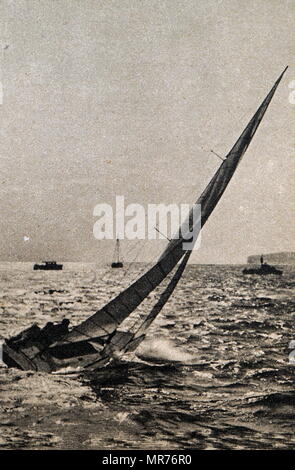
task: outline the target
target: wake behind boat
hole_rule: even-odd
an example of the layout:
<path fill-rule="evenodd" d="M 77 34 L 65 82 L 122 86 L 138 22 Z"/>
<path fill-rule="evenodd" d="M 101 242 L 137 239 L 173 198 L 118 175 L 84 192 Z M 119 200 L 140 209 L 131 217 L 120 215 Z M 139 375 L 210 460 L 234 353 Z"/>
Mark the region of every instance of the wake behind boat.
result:
<path fill-rule="evenodd" d="M 90 370 L 101 368 L 112 362 L 120 354 L 134 351 L 144 339 L 146 331 L 168 301 L 182 276 L 192 251 L 184 248 L 187 237 L 182 234 L 194 233 L 193 241 L 196 241 L 200 229 L 206 222 L 222 196 L 251 141 L 264 115 L 283 76 L 285 69 L 276 82 L 232 148 L 199 198 L 196 203 L 202 209 L 198 220 L 194 220 L 195 211 L 193 206 L 190 212 L 188 221 L 179 227 L 178 235 L 170 241 L 159 260 L 138 279 L 93 315 L 69 331 L 65 325 L 66 331 L 61 332 L 63 325 L 52 325 L 41 330 L 36 324 L 16 337 L 6 340 L 3 346 L 3 360 L 8 366 L 28 370 L 51 372 L 67 367 L 78 367 Z M 122 331 L 118 329 L 121 323 L 133 313 L 136 309 L 148 296 L 175 268 L 175 272 L 153 307 L 143 320 L 138 320 L 130 331 Z"/>

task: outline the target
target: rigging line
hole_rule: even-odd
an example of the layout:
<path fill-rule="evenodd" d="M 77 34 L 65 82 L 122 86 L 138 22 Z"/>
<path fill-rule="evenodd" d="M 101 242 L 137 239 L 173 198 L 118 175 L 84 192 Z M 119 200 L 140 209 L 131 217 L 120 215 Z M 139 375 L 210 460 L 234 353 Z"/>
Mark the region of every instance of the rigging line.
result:
<path fill-rule="evenodd" d="M 195 183 L 193 183 L 189 186 L 191 186 L 191 189 L 188 189 L 184 194 L 182 200 L 192 199 L 191 198 L 191 194 L 195 187 Z M 202 152 L 207 154 L 208 150 L 208 147 L 202 146 L 199 148 L 203 151 Z M 223 158 L 218 155 L 217 155 L 220 159 L 224 161 Z M 195 200 L 194 202 L 191 204 L 194 204 Z M 213 151 L 212 151 L 213 153 L 215 152 Z M 211 150 L 210 151 L 211 153 Z"/>
<path fill-rule="evenodd" d="M 136 261 L 139 255 L 143 250 L 143 246 L 145 245 L 146 245 L 147 239 L 146 237 L 143 242 L 144 242 L 142 247 L 142 245 L 137 244 L 133 244 L 126 254 L 123 256 L 121 257 L 126 260 L 127 255 L 131 253 L 134 249 L 137 249 L 137 252 L 135 256 L 131 262 L 129 263 L 128 263 L 127 267 L 123 272 L 122 276 L 121 276 L 120 280 L 124 279 L 129 272 L 130 272 L 131 268 Z"/>
<path fill-rule="evenodd" d="M 130 272 L 131 268 L 136 261 L 140 253 L 143 249 L 141 245 L 139 244 L 138 243 L 135 247 L 137 250 L 137 251 L 134 257 L 133 256 L 133 260 L 129 263 L 128 264 L 127 268 L 125 269 L 121 278 L 121 279 L 125 278 L 128 273 Z M 134 247 L 133 247 L 128 253 L 130 253 Z M 146 240 L 143 241 L 146 243 Z"/>
<path fill-rule="evenodd" d="M 138 248 L 137 245 L 138 244 L 132 243 L 130 248 L 129 249 L 125 251 L 125 257 L 129 255 L 134 249 Z"/>
<path fill-rule="evenodd" d="M 136 260 L 141 252 L 143 251 L 143 247 L 139 246 L 138 251 L 135 257 L 131 263 L 129 263 L 128 267 L 124 270 L 124 274 L 121 276 L 120 281 L 126 277 L 132 266 L 136 261 Z M 172 239 L 170 239 L 167 237 L 162 233 L 160 231 L 157 227 L 154 227 L 155 231 L 156 230 L 162 235 L 163 235 L 170 243 Z M 157 255 L 153 257 L 151 261 L 147 262 L 149 263 L 153 263 L 158 257 L 158 255 Z M 142 273 L 145 269 L 145 267 L 143 267 L 136 276 L 141 275 Z M 128 254 L 134 249 L 132 246 L 131 249 L 126 253 Z M 186 194 L 191 195 L 191 190 Z M 146 246 L 147 239 L 146 240 L 145 238 L 144 243 Z"/>
<path fill-rule="evenodd" d="M 220 160 L 225 161 L 225 159 L 223 158 L 213 150 L 211 148 L 210 152 L 217 156 Z"/>
<path fill-rule="evenodd" d="M 159 255 L 160 254 L 155 254 L 152 259 L 148 263 L 144 262 L 143 265 L 143 266 L 139 271 L 138 273 L 137 271 L 134 279 L 141 276 L 142 274 L 146 269 L 146 264 L 151 264 L 155 262 L 158 259 Z M 137 261 L 134 261 L 138 258 L 139 254 L 144 250 L 140 249 L 142 250 L 139 250 L 133 263 L 129 263 L 132 264 L 133 264 Z M 126 272 L 122 279 L 127 275 L 127 272 Z M 146 239 L 145 242 L 147 241 Z"/>
<path fill-rule="evenodd" d="M 159 256 L 159 254 L 158 253 L 153 256 L 153 258 L 148 262 L 144 262 L 143 261 L 142 266 L 138 272 L 136 272 L 134 277 L 132 280 L 133 283 L 136 279 L 141 277 L 146 270 L 147 269 L 147 265 L 155 263 Z M 139 252 L 138 255 L 136 256 L 139 256 Z M 154 288 L 153 289 L 154 291 Z"/>
<path fill-rule="evenodd" d="M 170 242 L 171 242 L 171 239 L 169 238 L 165 235 L 155 226 L 154 228 L 157 232 L 163 236 Z"/>
<path fill-rule="evenodd" d="M 132 252 L 135 248 L 137 251 L 137 252 L 135 256 L 131 262 L 127 264 L 127 268 L 125 264 L 125 269 L 122 270 L 120 278 L 118 279 L 120 282 L 130 273 L 131 269 L 136 261 L 136 260 L 141 252 L 143 251 L 142 245 L 137 244 L 133 244 L 125 256 L 125 260 L 126 258 L 126 256 Z M 144 245 L 147 241 L 145 238 L 144 243 Z"/>
<path fill-rule="evenodd" d="M 118 279 L 120 282 L 121 283 L 126 277 L 127 276 L 131 273 L 131 269 L 136 262 L 136 260 L 138 257 L 141 250 L 139 248 L 137 253 L 135 257 L 134 257 L 132 262 L 128 263 L 126 268 L 122 270 L 122 272 L 120 278 Z M 138 275 L 137 271 L 135 275 L 138 276 Z"/>
<path fill-rule="evenodd" d="M 141 244 L 137 243 L 133 243 L 131 247 L 125 254 L 125 260 L 126 260 L 128 255 L 135 251 L 135 253 L 133 253 L 133 257 L 132 260 L 127 264 L 131 265 L 138 256 L 139 252 L 143 249 L 142 248 Z M 146 243 L 146 240 L 144 240 L 144 243 Z"/>
<path fill-rule="evenodd" d="M 125 254 L 125 258 L 126 260 L 126 256 L 133 250 L 138 247 L 137 244 L 132 244 L 131 248 L 127 251 L 127 254 Z M 139 253 L 142 249 L 142 248 L 140 245 L 138 249 L 139 251 Z M 144 244 L 146 243 L 147 239 L 148 238 L 144 238 Z M 133 262 L 129 263 L 129 264 L 133 264 L 131 263 Z M 136 257 L 138 256 L 137 254 Z"/>

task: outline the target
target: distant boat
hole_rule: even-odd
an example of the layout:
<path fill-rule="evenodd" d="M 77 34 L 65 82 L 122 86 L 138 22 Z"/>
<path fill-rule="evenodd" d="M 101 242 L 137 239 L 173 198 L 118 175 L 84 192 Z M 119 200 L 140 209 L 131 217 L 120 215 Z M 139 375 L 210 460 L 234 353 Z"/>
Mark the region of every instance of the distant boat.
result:
<path fill-rule="evenodd" d="M 177 234 L 169 242 L 159 259 L 134 281 L 93 314 L 72 328 L 60 338 L 59 330 L 55 337 L 46 335 L 45 328 L 40 332 L 34 325 L 22 332 L 18 336 L 6 339 L 2 346 L 3 360 L 9 367 L 15 367 L 25 370 L 52 372 L 67 367 L 73 367 L 88 370 L 96 370 L 106 366 L 126 352 L 133 352 L 145 338 L 147 330 L 169 300 L 181 278 L 192 252 L 193 246 L 200 233 L 200 227 L 203 227 L 221 198 L 250 143 L 260 123 L 283 76 L 284 71 L 278 79 L 232 148 L 225 157 L 219 167 L 191 210 L 187 219 L 179 228 Z M 120 330 L 120 326 L 159 285 L 161 291 L 158 299 L 144 316 L 132 322 L 127 331 Z M 161 283 L 171 273 L 173 273 L 167 284 L 161 290 Z M 196 221 L 195 212 L 196 204 L 200 207 L 201 211 Z M 193 239 L 189 247 L 185 243 L 193 232 Z M 121 262 L 117 259 L 116 264 Z"/>
<path fill-rule="evenodd" d="M 61 270 L 63 269 L 63 265 L 61 264 L 57 264 L 56 261 L 43 261 L 42 264 L 35 264 L 33 268 L 35 270 Z"/>
<path fill-rule="evenodd" d="M 259 268 L 246 268 L 243 270 L 243 274 L 249 275 L 253 274 L 258 275 L 270 275 L 268 274 L 282 275 L 283 271 L 276 268 L 275 267 L 268 264 L 263 260 L 263 256 L 261 256 L 260 260 L 261 264 Z"/>
<path fill-rule="evenodd" d="M 114 255 L 114 260 L 111 265 L 112 268 L 122 268 L 123 266 L 122 260 L 121 262 L 120 259 L 120 243 L 119 239 L 116 239 L 116 243 Z"/>

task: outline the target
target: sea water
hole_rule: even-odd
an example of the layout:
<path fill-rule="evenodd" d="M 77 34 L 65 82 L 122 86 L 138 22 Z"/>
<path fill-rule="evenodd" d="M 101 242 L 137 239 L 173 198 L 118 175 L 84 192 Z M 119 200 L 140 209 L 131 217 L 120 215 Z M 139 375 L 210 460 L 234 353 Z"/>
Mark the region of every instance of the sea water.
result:
<path fill-rule="evenodd" d="M 34 373 L 0 366 L 0 420 L 2 428 L 0 446 L 4 449 L 211 449 L 282 449 L 293 448 L 295 441 L 293 430 L 295 408 L 294 377 L 294 361 L 289 361 L 289 342 L 295 339 L 295 268 L 285 266 L 283 276 L 243 276 L 241 266 L 189 266 L 170 300 L 149 330 L 146 339 L 134 354 L 123 357 L 112 366 L 89 374 L 78 370 L 61 371 L 56 374 Z M 58 321 L 66 317 L 75 325 L 93 313 L 137 277 L 146 268 L 139 264 L 116 270 L 83 264 L 66 264 L 63 271 L 34 272 L 30 263 L 1 263 L 0 268 L 0 340 L 15 334 L 35 322 L 42 326 L 49 321 Z M 129 327 L 134 326 L 149 310 L 157 294 L 154 294 L 129 321 Z"/>

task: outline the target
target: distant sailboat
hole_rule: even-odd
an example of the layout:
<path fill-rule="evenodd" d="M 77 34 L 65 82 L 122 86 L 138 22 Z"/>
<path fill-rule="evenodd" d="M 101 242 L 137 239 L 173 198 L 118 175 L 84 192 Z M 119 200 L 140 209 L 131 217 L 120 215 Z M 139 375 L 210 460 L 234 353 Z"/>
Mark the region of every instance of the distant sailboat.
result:
<path fill-rule="evenodd" d="M 184 270 L 192 252 L 185 249 L 184 244 L 186 237 L 182 235 L 187 227 L 186 223 L 179 228 L 178 237 L 170 241 L 159 260 L 138 279 L 94 314 L 60 338 L 45 346 L 38 337 L 38 333 L 35 329 L 30 340 L 30 331 L 25 331 L 26 337 L 23 342 L 12 338 L 6 341 L 3 346 L 3 360 L 9 366 L 40 371 L 51 372 L 69 366 L 93 370 L 103 367 L 111 362 L 118 353 L 134 351 L 144 338 L 147 329 L 155 319 L 169 299 L 182 276 Z M 191 210 L 189 217 L 189 230 L 194 233 L 194 241 L 199 233 L 200 221 L 203 226 L 218 203 L 251 141 L 262 119 L 283 76 L 285 70 L 280 76 L 234 145 L 197 201 L 201 208 L 200 220 L 193 220 L 194 209 Z M 134 331 L 122 331 L 118 329 L 120 325 L 175 268 L 175 272 L 154 306 L 144 319 L 137 322 Z"/>
<path fill-rule="evenodd" d="M 112 268 L 122 268 L 123 266 L 122 260 L 121 262 L 120 259 L 120 243 L 119 239 L 116 239 L 116 243 L 114 256 L 114 260 L 111 265 Z"/>

